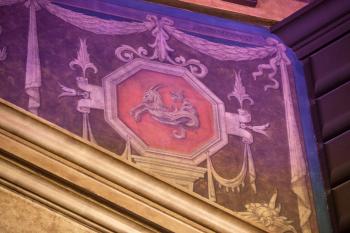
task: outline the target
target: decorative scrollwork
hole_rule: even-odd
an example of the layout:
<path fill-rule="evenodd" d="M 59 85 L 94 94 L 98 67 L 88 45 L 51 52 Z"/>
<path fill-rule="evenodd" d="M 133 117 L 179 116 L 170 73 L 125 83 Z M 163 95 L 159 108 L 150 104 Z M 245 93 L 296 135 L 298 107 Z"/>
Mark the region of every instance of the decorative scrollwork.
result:
<path fill-rule="evenodd" d="M 192 59 L 187 60 L 185 57 L 181 56 L 176 57 L 175 59 L 171 58 L 170 53 L 176 51 L 168 45 L 168 41 L 170 38 L 169 34 L 172 30 L 173 21 L 167 18 L 163 17 L 159 19 L 153 15 L 148 15 L 147 18 L 149 25 L 155 25 L 150 30 L 155 39 L 153 43 L 148 44 L 149 47 L 153 49 L 152 55 L 148 56 L 148 51 L 144 47 L 140 47 L 136 49 L 128 45 L 123 45 L 119 47 L 115 50 L 115 54 L 117 58 L 124 62 L 129 62 L 133 60 L 135 55 L 141 58 L 152 60 L 157 60 L 161 62 L 168 62 L 173 65 L 185 67 L 197 78 L 202 78 L 206 76 L 208 72 L 207 67 L 198 60 Z"/>
<path fill-rule="evenodd" d="M 176 57 L 175 60 L 170 59 L 169 62 L 175 65 L 183 66 L 184 67 L 188 67 L 188 68 L 195 77 L 199 78 L 203 78 L 207 75 L 208 71 L 207 67 L 200 62 L 199 60 L 193 59 L 186 60 L 183 56 L 178 56 L 180 57 Z"/>
<path fill-rule="evenodd" d="M 148 51 L 143 47 L 139 47 L 137 50 L 132 47 L 128 45 L 122 45 L 115 50 L 115 54 L 117 57 L 119 59 L 124 62 L 129 62 L 133 60 L 134 58 L 134 54 L 142 58 L 150 59 L 148 56 Z"/>

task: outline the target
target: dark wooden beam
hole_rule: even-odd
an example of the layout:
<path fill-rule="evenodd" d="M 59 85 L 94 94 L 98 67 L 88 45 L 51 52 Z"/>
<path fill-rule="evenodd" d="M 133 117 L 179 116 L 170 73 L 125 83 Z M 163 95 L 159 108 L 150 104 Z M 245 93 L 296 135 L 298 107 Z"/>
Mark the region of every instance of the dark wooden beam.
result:
<path fill-rule="evenodd" d="M 270 27 L 276 23 L 278 22 L 274 20 L 258 17 L 230 11 L 201 5 L 193 3 L 186 2 L 178 0 L 144 0 L 149 2 L 158 3 L 174 7 L 189 10 L 195 12 L 214 16 L 228 19 L 237 20 L 239 21 L 257 25 L 265 26 L 266 27 Z"/>
<path fill-rule="evenodd" d="M 224 1 L 229 2 L 242 5 L 253 7 L 256 7 L 258 0 L 221 0 Z"/>

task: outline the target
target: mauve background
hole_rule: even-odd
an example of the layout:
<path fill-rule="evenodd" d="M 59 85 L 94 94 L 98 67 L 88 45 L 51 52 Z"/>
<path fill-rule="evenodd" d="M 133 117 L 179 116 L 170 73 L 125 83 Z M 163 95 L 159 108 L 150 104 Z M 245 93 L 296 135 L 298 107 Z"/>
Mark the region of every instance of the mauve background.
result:
<path fill-rule="evenodd" d="M 217 203 L 235 211 L 245 211 L 245 204 L 255 202 L 265 203 L 269 201 L 274 191 L 278 190 L 278 197 L 277 202 L 282 205 L 281 214 L 293 221 L 293 225 L 299 232 L 298 214 L 296 198 L 291 190 L 290 181 L 290 166 L 284 112 L 284 107 L 281 89 L 264 91 L 264 85 L 270 83 L 266 77 L 259 77 L 255 82 L 251 75 L 259 63 L 267 63 L 268 59 L 245 62 L 221 62 L 199 53 L 174 39 L 170 39 L 169 44 L 175 51 L 173 57 L 180 55 L 199 60 L 208 67 L 209 73 L 201 81 L 224 102 L 226 111 L 236 113 L 238 106 L 237 100 L 227 100 L 227 94 L 232 91 L 234 82 L 233 75 L 235 70 L 241 70 L 241 76 L 247 91 L 256 103 L 252 106 L 244 105 L 252 114 L 252 125 L 261 125 L 269 122 L 268 137 L 254 133 L 254 142 L 251 147 L 257 175 L 256 183 L 257 193 L 255 195 L 248 184 L 240 193 L 226 192 L 224 188 L 216 187 Z M 37 14 L 38 35 L 42 77 L 40 116 L 78 135 L 82 135 L 82 114 L 76 111 L 78 98 L 56 98 L 61 92 L 59 84 L 73 88 L 77 88 L 75 78 L 82 74 L 79 69 L 71 70 L 68 63 L 76 58 L 76 54 L 79 47 L 79 38 L 86 38 L 90 59 L 98 69 L 98 73 L 94 74 L 90 69 L 87 73 L 90 83 L 101 86 L 101 79 L 125 63 L 117 59 L 114 54 L 114 50 L 123 43 L 136 48 L 142 46 L 146 48 L 154 39 L 149 32 L 123 36 L 108 36 L 96 35 L 73 26 L 50 14 L 44 10 L 39 10 Z M 0 64 L 0 97 L 26 109 L 28 98 L 24 90 L 28 26 L 28 10 L 21 4 L 8 7 L 0 7 L 0 24 L 3 28 L 3 32 L 0 36 L 0 47 L 7 46 L 8 50 L 8 58 Z M 240 138 L 235 136 L 229 136 L 229 143 L 212 157 L 214 167 L 220 175 L 226 178 L 231 178 L 237 175 L 242 165 L 243 153 L 243 145 Z M 91 110 L 90 119 L 94 136 L 99 145 L 119 154 L 123 152 L 126 142 L 104 121 L 104 112 L 100 110 Z M 194 191 L 207 197 L 207 179 L 200 179 L 195 184 Z M 314 212 L 312 223 L 315 230 Z M 200 166 L 205 167 L 207 163 L 203 162 Z"/>

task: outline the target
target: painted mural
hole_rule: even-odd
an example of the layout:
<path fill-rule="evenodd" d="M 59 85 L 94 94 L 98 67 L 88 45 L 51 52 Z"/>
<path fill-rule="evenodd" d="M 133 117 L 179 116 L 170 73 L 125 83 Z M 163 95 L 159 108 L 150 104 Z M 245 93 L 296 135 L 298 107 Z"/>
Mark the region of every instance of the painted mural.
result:
<path fill-rule="evenodd" d="M 128 160 L 152 174 L 187 191 L 196 193 L 222 206 L 235 215 L 270 232 L 318 232 L 299 119 L 294 87 L 293 65 L 284 45 L 264 29 L 236 23 L 219 27 L 209 23 L 215 19 L 203 16 L 191 20 L 175 14 L 155 12 L 150 3 L 130 4 L 100 2 L 99 12 L 106 10 L 104 14 L 44 0 L 0 0 L 0 75 L 2 82 L 0 86 L 0 97 L 21 107 L 117 154 L 122 159 Z M 209 18 L 208 23 L 198 19 Z"/>

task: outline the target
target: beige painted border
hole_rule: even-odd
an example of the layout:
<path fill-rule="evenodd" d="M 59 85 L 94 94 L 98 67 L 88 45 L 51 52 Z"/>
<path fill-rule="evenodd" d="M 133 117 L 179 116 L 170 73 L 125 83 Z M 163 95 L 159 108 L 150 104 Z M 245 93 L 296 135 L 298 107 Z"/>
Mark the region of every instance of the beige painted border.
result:
<path fill-rule="evenodd" d="M 48 200 L 52 207 L 58 210 L 60 206 L 65 212 L 66 214 L 83 222 L 91 227 L 103 232 L 137 233 L 142 232 L 146 233 L 161 232 L 159 231 L 150 229 L 146 226 L 140 224 L 115 211 L 110 210 L 99 204 L 85 198 L 80 195 L 51 182 L 40 176 L 24 169 L 20 166 L 14 164 L 3 158 L 3 154 L 1 154 L 0 163 L 0 183 L 6 186 L 21 187 L 16 189 L 24 194 L 26 189 L 32 193 L 31 197 L 39 201 Z"/>
<path fill-rule="evenodd" d="M 126 209 L 136 215 L 144 219 L 145 217 L 152 218 L 154 225 L 164 225 L 165 221 L 169 226 L 169 230 L 177 229 L 181 232 L 204 232 L 191 226 L 184 224 L 175 217 L 168 214 L 162 209 L 135 196 L 118 186 L 111 184 L 97 176 L 81 169 L 71 164 L 62 162 L 52 154 L 49 153 L 43 154 L 43 150 L 39 148 L 32 149 L 26 145 L 27 143 L 19 138 L 0 130 L 0 143 L 1 147 L 0 154 L 0 163 L 5 160 L 25 169 L 42 177 L 44 172 L 50 172 L 51 176 L 46 178 L 56 184 L 67 187 L 71 187 L 73 182 L 79 189 L 74 192 L 85 194 L 85 196 L 93 196 L 92 199 L 106 200 L 114 204 L 111 209 Z M 56 210 L 69 216 L 101 232 L 110 231 L 105 228 L 100 226 L 96 227 L 96 225 L 88 221 L 85 216 L 78 213 L 71 212 L 69 208 L 62 208 L 51 201 L 55 200 L 42 198 L 39 192 L 35 192 L 35 187 L 27 186 L 24 187 L 17 182 L 12 183 L 2 179 L 6 175 L 14 175 L 15 177 L 10 177 L 6 179 L 16 179 L 16 172 L 11 172 L 4 175 L 0 175 L 0 183 L 13 189 L 20 193 L 47 205 L 48 207 L 52 207 Z M 38 167 L 44 170 L 38 173 Z M 47 186 L 45 190 L 50 189 Z M 86 195 L 88 193 L 94 195 Z M 10 152 L 15 154 L 5 153 Z"/>
<path fill-rule="evenodd" d="M 228 135 L 226 130 L 225 117 L 225 108 L 223 102 L 214 94 L 187 69 L 183 67 L 144 59 L 137 58 L 117 69 L 107 76 L 102 79 L 104 93 L 105 93 L 104 103 L 105 119 L 110 126 L 121 136 L 126 140 L 130 140 L 132 145 L 141 155 L 154 158 L 163 159 L 166 157 L 166 160 L 179 163 L 196 166 L 207 159 L 208 152 L 210 156 L 215 153 L 228 143 Z M 151 148 L 144 143 L 142 139 L 141 139 L 118 118 L 118 103 L 116 86 L 141 70 L 147 70 L 180 77 L 205 98 L 211 105 L 213 112 L 212 116 L 215 127 L 215 136 L 212 136 L 208 141 L 192 152 L 191 156 L 171 151 L 166 151 L 162 149 Z"/>
<path fill-rule="evenodd" d="M 168 184 L 140 170 L 133 165 L 118 158 L 113 154 L 78 137 L 5 101 L 0 99 L 0 147 L 2 151 L 0 161 L 0 178 L 13 185 L 28 191 L 34 195 L 63 208 L 70 212 L 113 232 L 159 232 L 162 228 L 174 232 L 184 233 L 189 232 L 251 233 L 263 231 L 235 217 L 234 214 L 196 194 L 192 194 Z M 131 212 L 128 216 L 118 213 L 118 208 L 126 209 Z M 113 224 L 103 218 L 108 218 Z M 81 209 L 82 205 L 87 207 Z M 88 212 L 86 208 L 90 208 Z"/>

